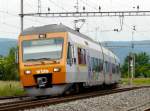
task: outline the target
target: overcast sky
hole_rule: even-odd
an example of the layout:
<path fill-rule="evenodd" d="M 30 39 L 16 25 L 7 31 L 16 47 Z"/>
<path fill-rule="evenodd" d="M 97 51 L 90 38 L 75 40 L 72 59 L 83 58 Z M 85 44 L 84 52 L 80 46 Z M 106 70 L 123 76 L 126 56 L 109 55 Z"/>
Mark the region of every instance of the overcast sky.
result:
<path fill-rule="evenodd" d="M 148 17 L 124 17 L 123 20 L 123 29 L 121 32 L 117 32 L 111 31 L 116 28 L 120 29 L 120 18 L 118 17 L 108 17 L 86 18 L 85 17 L 86 21 L 81 30 L 81 32 L 87 35 L 88 35 L 94 39 L 97 39 L 103 41 L 127 41 L 131 40 L 132 36 L 132 29 L 134 25 L 136 27 L 136 31 L 134 34 L 134 40 L 150 40 L 150 16 Z M 17 39 L 18 36 L 20 32 L 20 19 L 18 15 L 20 12 L 20 0 L 0 0 L 0 38 L 12 38 Z M 136 8 L 139 4 L 139 10 L 150 10 L 150 0 L 79 0 L 79 11 L 82 11 L 83 6 L 85 6 L 85 10 L 88 11 L 98 11 L 98 7 L 101 6 L 101 11 L 115 11 L 122 10 L 120 11 L 129 10 L 137 10 Z M 76 5 L 76 0 L 41 0 L 42 2 L 42 9 L 41 7 L 42 12 L 48 12 L 46 8 L 50 7 L 50 12 L 60 12 L 73 11 L 77 10 L 73 7 Z M 25 28 L 33 26 L 45 25 L 50 24 L 57 24 L 61 23 L 68 26 L 72 28 L 74 28 L 74 23 L 73 21 L 78 18 L 49 18 L 29 17 L 25 17 L 25 24 Z M 25 13 L 30 12 L 37 12 L 37 1 L 39 0 L 24 0 L 24 8 Z"/>

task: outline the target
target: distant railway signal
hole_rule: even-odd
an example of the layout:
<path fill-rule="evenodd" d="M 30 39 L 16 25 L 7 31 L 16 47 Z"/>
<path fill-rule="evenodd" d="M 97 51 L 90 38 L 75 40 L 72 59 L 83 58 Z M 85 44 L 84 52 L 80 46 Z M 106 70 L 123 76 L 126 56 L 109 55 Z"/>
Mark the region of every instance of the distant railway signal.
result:
<path fill-rule="evenodd" d="M 133 79 L 135 74 L 135 54 L 134 53 L 130 53 L 128 57 L 128 72 L 129 84 L 132 84 Z"/>

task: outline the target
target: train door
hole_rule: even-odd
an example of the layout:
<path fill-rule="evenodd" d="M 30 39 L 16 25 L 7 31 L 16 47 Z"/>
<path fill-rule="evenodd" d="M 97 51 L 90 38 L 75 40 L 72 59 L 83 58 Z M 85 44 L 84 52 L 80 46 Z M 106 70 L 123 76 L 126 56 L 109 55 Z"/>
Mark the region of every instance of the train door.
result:
<path fill-rule="evenodd" d="M 67 81 L 70 82 L 76 82 L 77 80 L 76 74 L 77 76 L 76 63 L 77 63 L 75 51 L 76 49 L 75 48 L 75 44 L 74 44 L 70 42 L 68 42 L 68 46 L 67 57 Z"/>
<path fill-rule="evenodd" d="M 87 50 L 87 62 L 88 70 L 88 74 L 87 78 L 88 82 L 92 80 L 91 79 L 92 77 L 91 78 L 92 74 L 92 69 L 91 58 L 89 52 L 89 50 Z"/>
<path fill-rule="evenodd" d="M 104 63 L 104 70 L 105 74 L 104 72 L 105 76 L 104 75 L 105 79 L 105 84 L 108 84 L 109 83 L 108 76 L 109 75 L 108 72 L 109 72 L 108 69 L 108 62 L 106 60 Z"/>
<path fill-rule="evenodd" d="M 112 65 L 111 60 L 110 58 L 109 69 L 109 77 L 110 85 L 113 81 L 113 77 L 112 70 Z"/>
<path fill-rule="evenodd" d="M 88 65 L 87 60 L 87 49 L 82 47 L 78 47 L 77 49 L 78 59 L 78 77 L 79 81 L 86 82 L 88 78 L 88 67 L 87 63 Z"/>

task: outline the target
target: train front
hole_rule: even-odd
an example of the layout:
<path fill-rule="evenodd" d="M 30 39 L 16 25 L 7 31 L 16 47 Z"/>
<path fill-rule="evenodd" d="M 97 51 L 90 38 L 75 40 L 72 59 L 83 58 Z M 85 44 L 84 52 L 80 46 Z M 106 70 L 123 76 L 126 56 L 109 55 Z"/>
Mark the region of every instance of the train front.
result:
<path fill-rule="evenodd" d="M 65 91 L 69 84 L 65 84 L 65 80 L 66 70 L 65 65 L 66 61 L 67 37 L 67 33 L 63 32 L 59 32 L 61 33 L 51 33 L 39 34 L 35 34 L 29 35 L 31 34 L 21 35 L 19 37 L 19 69 L 20 79 L 24 87 L 24 88 L 30 96 L 38 96 L 53 95 L 57 95 L 61 94 Z"/>

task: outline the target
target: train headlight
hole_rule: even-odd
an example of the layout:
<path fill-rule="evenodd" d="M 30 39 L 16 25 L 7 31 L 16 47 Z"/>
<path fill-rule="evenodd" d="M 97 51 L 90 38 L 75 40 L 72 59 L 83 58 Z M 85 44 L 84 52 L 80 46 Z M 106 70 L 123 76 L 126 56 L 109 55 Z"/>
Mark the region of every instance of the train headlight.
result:
<path fill-rule="evenodd" d="M 28 74 L 26 75 L 31 74 L 31 70 L 26 70 L 25 69 L 24 74 Z"/>
<path fill-rule="evenodd" d="M 41 34 L 40 33 L 39 38 L 43 39 L 41 38 L 46 38 L 46 34 Z"/>
<path fill-rule="evenodd" d="M 52 70 L 55 72 L 60 72 L 61 69 L 57 67 Z"/>

